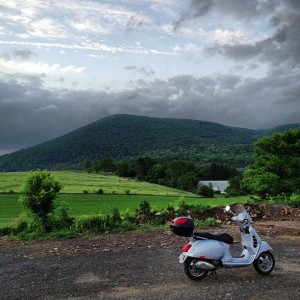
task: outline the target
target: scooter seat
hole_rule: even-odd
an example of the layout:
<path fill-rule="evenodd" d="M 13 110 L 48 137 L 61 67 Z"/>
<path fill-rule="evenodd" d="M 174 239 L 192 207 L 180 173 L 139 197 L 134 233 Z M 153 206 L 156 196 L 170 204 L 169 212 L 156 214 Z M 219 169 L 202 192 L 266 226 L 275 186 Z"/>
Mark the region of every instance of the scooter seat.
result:
<path fill-rule="evenodd" d="M 208 232 L 194 232 L 193 235 L 196 239 L 210 239 L 220 241 L 229 244 L 233 244 L 234 239 L 233 238 L 230 234 L 226 233 L 216 234 L 212 234 Z"/>

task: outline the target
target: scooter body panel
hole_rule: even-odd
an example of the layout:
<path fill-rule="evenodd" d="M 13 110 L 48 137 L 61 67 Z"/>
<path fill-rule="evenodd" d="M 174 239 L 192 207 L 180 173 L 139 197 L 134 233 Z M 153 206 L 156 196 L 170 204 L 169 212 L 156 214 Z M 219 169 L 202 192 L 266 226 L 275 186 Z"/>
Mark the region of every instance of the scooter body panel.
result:
<path fill-rule="evenodd" d="M 219 258 L 220 260 L 223 255 L 224 251 L 223 243 L 219 241 L 208 239 L 200 240 L 195 239 L 191 240 L 189 244 L 192 245 L 188 252 L 184 252 L 185 257 L 190 257 L 206 259 L 218 260 Z"/>

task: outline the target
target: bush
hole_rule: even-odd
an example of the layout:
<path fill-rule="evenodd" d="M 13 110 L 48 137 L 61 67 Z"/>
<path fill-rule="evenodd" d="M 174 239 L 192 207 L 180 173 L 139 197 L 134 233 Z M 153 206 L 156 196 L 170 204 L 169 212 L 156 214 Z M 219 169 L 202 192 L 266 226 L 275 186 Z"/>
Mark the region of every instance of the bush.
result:
<path fill-rule="evenodd" d="M 21 193 L 20 201 L 33 215 L 40 223 L 43 228 L 46 232 L 51 231 L 53 224 L 52 225 L 51 215 L 55 208 L 55 199 L 57 194 L 60 190 L 62 186 L 57 180 L 46 171 L 37 171 L 31 173 L 26 179 L 25 183 L 22 188 Z"/>
<path fill-rule="evenodd" d="M 214 192 L 212 184 L 211 183 L 207 186 L 208 185 L 204 185 L 199 188 L 198 187 L 197 194 L 204 196 L 203 197 L 213 198 L 214 196 Z"/>
<path fill-rule="evenodd" d="M 300 194 L 292 194 L 289 199 L 288 201 L 289 205 L 294 206 L 292 207 L 300 208 Z"/>
<path fill-rule="evenodd" d="M 98 190 L 97 192 L 96 190 L 96 194 L 104 194 L 104 190 L 101 188 L 99 189 Z"/>
<path fill-rule="evenodd" d="M 177 213 L 179 216 L 188 215 L 189 213 L 189 207 L 191 207 L 187 204 L 185 202 L 183 199 L 180 199 L 179 202 L 179 206 L 177 212 Z"/>
<path fill-rule="evenodd" d="M 151 208 L 150 203 L 146 200 L 142 200 L 139 206 L 138 213 L 140 214 L 144 214 L 149 215 L 151 212 Z"/>
<path fill-rule="evenodd" d="M 55 211 L 54 220 L 54 228 L 57 229 L 61 229 L 68 228 L 72 227 L 75 221 L 75 218 L 71 217 L 69 214 L 69 210 L 65 203 L 63 203 L 59 205 L 56 212 Z"/>
<path fill-rule="evenodd" d="M 204 220 L 196 220 L 195 222 L 195 226 L 200 227 L 214 227 L 218 226 L 217 220 L 213 217 L 209 217 Z"/>

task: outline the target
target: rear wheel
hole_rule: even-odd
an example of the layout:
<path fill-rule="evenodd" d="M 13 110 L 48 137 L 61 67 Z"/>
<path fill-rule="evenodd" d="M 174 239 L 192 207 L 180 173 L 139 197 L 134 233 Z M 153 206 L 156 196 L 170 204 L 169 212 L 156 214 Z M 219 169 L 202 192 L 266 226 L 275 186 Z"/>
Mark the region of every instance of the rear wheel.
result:
<path fill-rule="evenodd" d="M 261 274 L 263 275 L 267 275 L 271 273 L 275 266 L 275 259 L 272 253 L 268 252 L 264 252 L 260 254 L 256 260 L 254 260 L 253 265 L 256 271 Z"/>
<path fill-rule="evenodd" d="M 200 260 L 198 259 L 189 257 L 185 260 L 184 265 L 184 271 L 185 273 L 190 279 L 198 281 L 201 280 L 207 276 L 208 271 L 202 270 L 198 268 L 197 269 L 196 263 Z"/>

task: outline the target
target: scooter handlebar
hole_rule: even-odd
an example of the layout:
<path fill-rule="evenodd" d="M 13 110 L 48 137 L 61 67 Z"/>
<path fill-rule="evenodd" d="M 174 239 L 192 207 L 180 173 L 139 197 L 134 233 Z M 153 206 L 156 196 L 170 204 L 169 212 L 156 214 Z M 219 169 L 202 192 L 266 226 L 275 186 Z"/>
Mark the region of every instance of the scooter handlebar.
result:
<path fill-rule="evenodd" d="M 247 217 L 247 215 L 243 213 L 236 216 L 234 216 L 230 219 L 232 219 L 232 221 L 242 223 L 247 223 L 251 221 L 251 217 L 248 215 Z"/>

